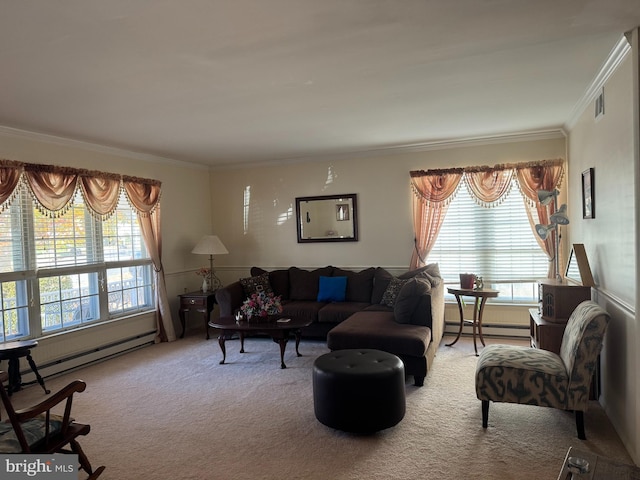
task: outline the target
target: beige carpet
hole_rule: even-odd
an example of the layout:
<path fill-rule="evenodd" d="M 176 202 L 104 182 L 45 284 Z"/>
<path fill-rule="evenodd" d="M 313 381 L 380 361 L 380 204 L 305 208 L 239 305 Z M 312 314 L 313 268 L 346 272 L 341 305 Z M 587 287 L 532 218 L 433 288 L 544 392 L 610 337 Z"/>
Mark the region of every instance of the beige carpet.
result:
<path fill-rule="evenodd" d="M 280 370 L 278 346 L 266 338 L 246 340 L 246 354 L 238 354 L 238 341 L 227 342 L 227 365 L 218 365 L 221 355 L 218 343 L 197 333 L 175 343 L 155 345 L 60 377 L 47 379 L 48 388 L 57 389 L 76 377 L 87 381 L 88 389 L 75 397 L 74 414 L 77 420 L 92 424 L 92 433 L 81 442 L 94 466 L 106 464 L 104 479 L 399 479 L 556 479 L 567 450 L 571 445 L 623 461 L 631 461 L 599 404 L 593 401 L 586 417 L 587 441 L 577 440 L 573 414 L 545 408 L 505 404 L 491 404 L 488 430 L 481 428 L 481 406 L 474 392 L 474 372 L 476 361 L 470 339 L 464 338 L 453 347 L 442 346 L 422 389 L 407 383 L 407 415 L 399 425 L 372 436 L 356 436 L 329 429 L 314 419 L 311 374 L 313 359 L 327 351 L 323 343 L 303 341 L 300 347 L 303 357 L 297 358 L 290 343 L 285 360 L 289 368 Z M 44 397 L 41 388 L 35 384 L 13 395 L 17 406 L 28 404 Z"/>

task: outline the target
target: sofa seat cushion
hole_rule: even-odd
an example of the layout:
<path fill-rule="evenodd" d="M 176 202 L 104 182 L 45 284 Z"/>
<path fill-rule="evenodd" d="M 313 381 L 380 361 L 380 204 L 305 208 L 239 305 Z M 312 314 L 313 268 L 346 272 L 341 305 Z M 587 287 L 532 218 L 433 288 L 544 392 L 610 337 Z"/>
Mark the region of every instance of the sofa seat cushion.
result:
<path fill-rule="evenodd" d="M 367 306 L 362 310 L 364 311 L 377 312 L 393 312 L 393 308 L 385 305 L 379 304 L 372 304 Z"/>
<path fill-rule="evenodd" d="M 282 313 L 283 316 L 288 316 L 316 322 L 318 318 L 318 312 L 328 304 L 323 302 L 307 301 L 302 301 L 288 300 L 281 303 L 283 308 Z"/>
<path fill-rule="evenodd" d="M 330 350 L 335 350 L 359 348 L 375 349 L 402 356 L 424 357 L 431 340 L 431 328 L 422 325 L 402 324 L 396 322 L 392 311 L 364 311 L 353 314 L 328 332 L 327 339 L 327 345 Z"/>
<path fill-rule="evenodd" d="M 342 302 L 338 303 L 330 303 L 321 308 L 318 313 L 318 323 L 340 323 L 356 312 L 362 311 L 368 305 L 367 303 L 351 302 Z"/>

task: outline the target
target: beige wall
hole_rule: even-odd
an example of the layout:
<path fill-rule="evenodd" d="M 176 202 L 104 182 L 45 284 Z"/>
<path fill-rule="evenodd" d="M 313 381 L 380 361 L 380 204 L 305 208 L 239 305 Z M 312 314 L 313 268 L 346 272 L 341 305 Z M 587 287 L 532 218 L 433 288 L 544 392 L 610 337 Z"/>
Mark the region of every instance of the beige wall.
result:
<path fill-rule="evenodd" d="M 546 139 L 453 147 L 427 151 L 341 159 L 214 171 L 211 178 L 213 197 L 213 228 L 224 241 L 231 253 L 217 260 L 224 281 L 229 282 L 248 274 L 248 269 L 255 265 L 270 269 L 294 265 L 304 267 L 332 265 L 356 269 L 371 266 L 381 266 L 400 272 L 408 268 L 413 246 L 413 236 L 409 174 L 410 170 L 529 161 L 565 157 L 566 147 L 564 136 Z M 342 243 L 297 243 L 295 216 L 295 197 L 354 193 L 358 194 L 359 241 Z M 523 307 L 514 315 L 487 308 L 484 322 L 528 324 L 528 313 Z M 251 193 L 247 232 L 243 227 L 243 192 L 249 186 Z M 456 320 L 458 311 L 454 308 L 447 311 L 447 320 Z"/>
<path fill-rule="evenodd" d="M 603 405 L 636 464 L 640 461 L 640 416 L 637 400 L 640 396 L 638 377 L 640 362 L 637 351 L 639 336 L 636 308 L 637 271 L 636 246 L 638 239 L 636 224 L 636 193 L 637 161 L 634 144 L 638 142 L 637 124 L 632 121 L 634 101 L 637 107 L 638 96 L 633 87 L 632 55 L 628 55 L 604 85 L 605 99 L 605 116 L 595 121 L 593 104 L 589 105 L 569 132 L 569 168 L 570 242 L 584 243 L 596 284 L 593 297 L 613 315 L 606 336 L 602 359 Z M 588 168 L 595 168 L 595 219 L 582 219 L 581 173 Z"/>

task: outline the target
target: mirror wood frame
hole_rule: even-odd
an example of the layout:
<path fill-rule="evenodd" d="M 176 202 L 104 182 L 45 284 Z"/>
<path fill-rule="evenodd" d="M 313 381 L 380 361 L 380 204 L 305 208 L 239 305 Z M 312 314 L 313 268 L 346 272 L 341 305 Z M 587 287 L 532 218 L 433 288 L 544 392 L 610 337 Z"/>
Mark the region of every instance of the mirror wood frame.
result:
<path fill-rule="evenodd" d="M 341 195 L 332 195 L 301 197 L 296 197 L 296 213 L 297 239 L 298 243 L 333 242 L 353 242 L 358 241 L 358 231 L 357 194 L 343 194 Z M 342 219 L 335 221 L 348 221 L 353 235 L 345 236 L 333 236 L 329 235 L 323 236 L 304 236 L 303 229 L 303 222 L 307 224 L 308 218 L 307 219 L 308 210 L 302 208 L 310 202 L 320 204 L 323 202 L 327 203 L 331 208 L 330 214 L 343 215 Z M 337 209 L 341 202 L 350 202 L 352 208 L 339 214 Z M 326 226 L 325 230 L 331 230 L 330 226 Z"/>

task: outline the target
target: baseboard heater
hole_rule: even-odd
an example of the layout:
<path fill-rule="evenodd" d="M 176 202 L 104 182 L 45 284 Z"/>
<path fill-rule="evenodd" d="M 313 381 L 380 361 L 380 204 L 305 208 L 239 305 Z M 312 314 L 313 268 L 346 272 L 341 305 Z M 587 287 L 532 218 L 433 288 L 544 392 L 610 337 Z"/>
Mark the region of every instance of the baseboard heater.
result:
<path fill-rule="evenodd" d="M 154 344 L 156 334 L 155 330 L 150 332 L 144 333 L 99 347 L 94 348 L 46 363 L 36 365 L 41 376 L 45 378 L 63 374 L 88 365 L 106 360 L 132 351 L 141 348 Z M 21 362 L 21 367 L 27 366 L 23 371 L 21 368 L 22 381 L 23 385 L 28 385 L 36 383 L 36 377 L 26 362 Z"/>
<path fill-rule="evenodd" d="M 483 323 L 482 328 L 483 336 L 489 337 L 493 336 L 498 337 L 504 337 L 527 338 L 530 336 L 530 327 L 527 325 L 512 325 Z M 459 322 L 445 322 L 445 334 L 450 335 L 457 335 L 460 323 Z M 473 334 L 472 325 L 464 323 L 462 333 L 464 336 Z"/>

